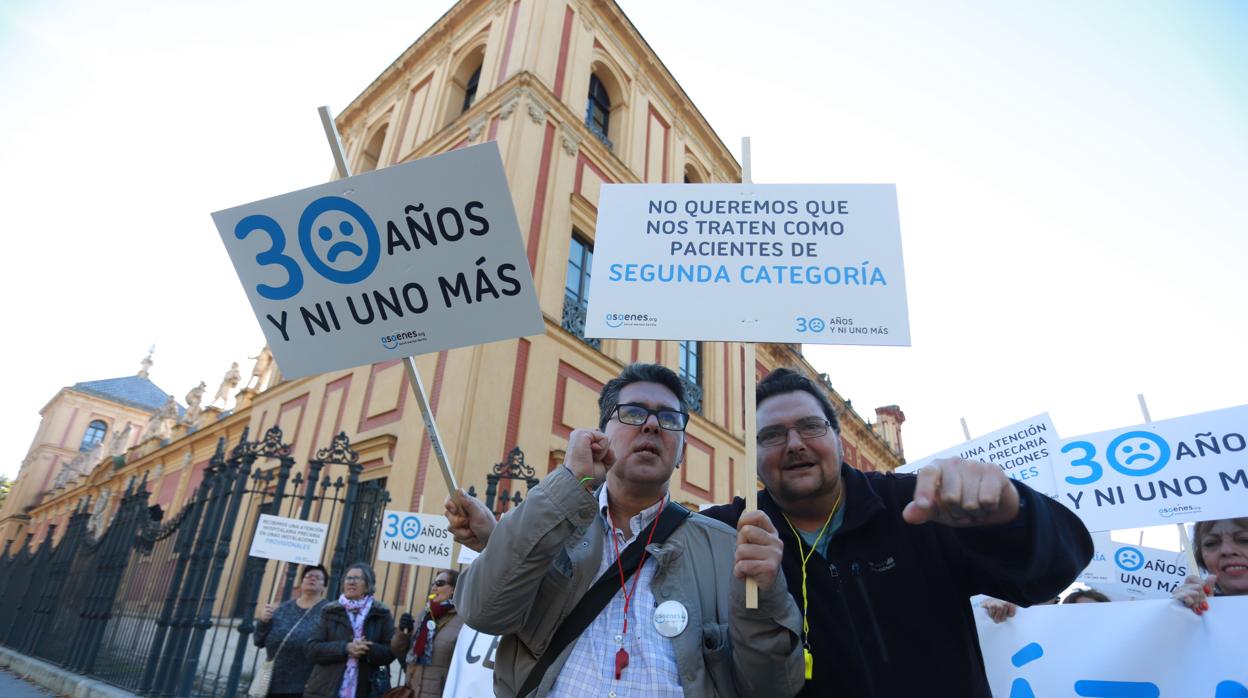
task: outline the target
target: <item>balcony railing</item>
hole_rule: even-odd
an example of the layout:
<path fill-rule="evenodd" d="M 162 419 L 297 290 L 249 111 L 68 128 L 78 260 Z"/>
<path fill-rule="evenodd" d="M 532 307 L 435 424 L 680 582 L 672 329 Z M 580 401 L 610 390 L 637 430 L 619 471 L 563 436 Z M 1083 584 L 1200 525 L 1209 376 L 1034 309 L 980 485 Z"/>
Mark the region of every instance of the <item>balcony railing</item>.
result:
<path fill-rule="evenodd" d="M 684 386 L 688 404 L 689 412 L 702 413 L 703 389 L 699 384 L 685 376 L 681 376 L 681 380 Z"/>
<path fill-rule="evenodd" d="M 587 304 L 565 294 L 565 300 L 562 315 L 562 327 L 566 330 L 579 338 L 583 342 L 597 350 L 601 351 L 601 339 L 586 338 L 584 333 L 586 320 Z"/>
<path fill-rule="evenodd" d="M 613 143 L 597 124 L 588 116 L 586 115 L 585 124 L 589 131 L 594 135 L 606 146 L 608 150 L 613 152 Z"/>

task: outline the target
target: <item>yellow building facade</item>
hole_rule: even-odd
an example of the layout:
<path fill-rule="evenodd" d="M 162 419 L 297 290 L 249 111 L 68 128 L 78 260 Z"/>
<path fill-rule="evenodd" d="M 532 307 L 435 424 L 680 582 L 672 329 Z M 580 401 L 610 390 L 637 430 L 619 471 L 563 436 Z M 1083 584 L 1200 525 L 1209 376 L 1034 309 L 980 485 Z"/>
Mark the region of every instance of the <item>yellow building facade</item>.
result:
<path fill-rule="evenodd" d="M 772 367 L 790 366 L 821 380 L 841 414 L 847 462 L 864 470 L 891 470 L 902 462 L 899 408 L 880 408 L 874 424 L 860 417 L 792 345 L 759 345 L 756 366 L 745 366 L 742 344 L 715 342 L 588 340 L 582 336 L 599 193 L 605 183 L 739 182 L 741 170 L 731 154 L 615 2 L 582 0 L 465 0 L 456 4 L 336 117 L 350 167 L 355 174 L 490 140 L 498 141 L 547 327 L 542 335 L 420 356 L 416 359 L 457 481 L 482 493 L 492 467 L 517 446 L 539 477 L 561 462 L 570 430 L 597 425 L 597 397 L 601 386 L 630 362 L 660 362 L 678 371 L 696 398 L 684 462 L 673 478 L 672 496 L 692 506 L 725 501 L 756 482 L 739 482 L 734 472 L 744 453 L 743 390 Z M 145 438 L 118 459 L 104 459 L 84 476 L 42 493 L 23 523 L 37 544 L 85 498 L 146 481 L 151 503 L 176 513 L 197 486 L 220 438 L 233 445 L 247 428 L 254 440 L 274 425 L 280 426 L 300 469 L 339 432 L 346 433 L 364 466 L 363 480 L 385 479 L 393 510 L 439 512 L 446 492 L 401 361 L 393 361 L 280 382 L 261 392 L 242 390 L 231 413 L 208 410 L 196 425 L 178 425 L 169 439 Z M 408 572 L 381 564 L 378 578 L 400 578 L 404 583 L 382 592 L 387 601 L 410 602 Z"/>

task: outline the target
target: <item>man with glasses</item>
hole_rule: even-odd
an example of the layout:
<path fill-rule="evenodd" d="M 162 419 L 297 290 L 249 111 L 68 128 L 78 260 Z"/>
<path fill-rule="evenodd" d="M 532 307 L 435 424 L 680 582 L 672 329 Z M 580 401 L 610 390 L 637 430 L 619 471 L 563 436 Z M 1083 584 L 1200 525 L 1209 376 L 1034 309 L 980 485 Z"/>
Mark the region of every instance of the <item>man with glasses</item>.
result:
<path fill-rule="evenodd" d="M 688 418 L 683 383 L 669 368 L 636 363 L 605 385 L 599 400 L 599 431 L 577 430 L 570 435 L 565 462 L 530 492 L 526 501 L 496 524 L 464 495 L 448 499 L 447 513 L 460 540 L 478 535 L 490 544 L 463 574 L 454 599 L 467 624 L 478 630 L 503 636 L 495 660 L 495 692 L 501 696 L 607 696 L 611 698 L 666 696 L 791 696 L 802 687 L 801 619 L 780 570 L 782 546 L 772 521 L 758 511 L 742 515 L 734 529 L 686 510 L 668 496 L 669 481 L 682 456 Z M 744 578 L 755 579 L 760 589 L 758 610 L 744 608 Z"/>
<path fill-rule="evenodd" d="M 790 591 L 803 611 L 804 645 L 814 664 L 801 696 L 945 696 L 990 698 L 969 597 L 984 594 L 1025 605 L 1044 603 L 1066 588 L 1092 559 L 1092 541 L 1081 521 L 1063 506 L 1009 478 L 994 464 L 944 458 L 915 476 L 860 472 L 843 463 L 837 416 L 827 396 L 806 377 L 788 369 L 776 369 L 757 385 L 758 473 L 767 490 L 759 493 L 758 506 L 776 525 L 784 544 L 783 569 Z M 742 501 L 703 512 L 730 525 L 742 515 Z"/>

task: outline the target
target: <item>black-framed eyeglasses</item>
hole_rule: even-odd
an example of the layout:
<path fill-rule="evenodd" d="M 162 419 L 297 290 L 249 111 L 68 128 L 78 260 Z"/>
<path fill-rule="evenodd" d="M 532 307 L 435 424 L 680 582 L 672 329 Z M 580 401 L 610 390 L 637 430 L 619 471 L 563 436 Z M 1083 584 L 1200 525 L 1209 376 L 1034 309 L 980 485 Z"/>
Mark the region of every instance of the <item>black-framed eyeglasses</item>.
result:
<path fill-rule="evenodd" d="M 757 442 L 760 447 L 773 447 L 781 445 L 787 441 L 789 431 L 796 430 L 799 437 L 803 439 L 811 439 L 820 437 L 826 434 L 831 424 L 827 419 L 809 418 L 797 421 L 793 426 L 786 427 L 778 426 L 771 426 L 759 431 L 757 435 Z"/>
<path fill-rule="evenodd" d="M 659 428 L 670 431 L 684 431 L 688 422 L 689 417 L 686 412 L 668 409 L 652 410 L 642 405 L 626 404 L 616 405 L 613 415 L 623 424 L 634 426 L 644 425 L 651 415 L 655 415 Z"/>

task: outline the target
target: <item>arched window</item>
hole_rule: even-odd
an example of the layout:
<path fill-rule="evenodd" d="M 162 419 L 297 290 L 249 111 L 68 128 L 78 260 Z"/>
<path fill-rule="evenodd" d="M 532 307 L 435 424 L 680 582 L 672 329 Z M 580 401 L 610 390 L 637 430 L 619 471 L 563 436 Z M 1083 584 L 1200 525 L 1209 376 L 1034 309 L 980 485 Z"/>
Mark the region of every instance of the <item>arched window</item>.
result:
<path fill-rule="evenodd" d="M 611 143 L 608 137 L 610 126 L 611 99 L 606 87 L 597 74 L 592 74 L 590 78 L 586 111 L 586 127 L 611 148 Z"/>
<path fill-rule="evenodd" d="M 704 181 L 697 169 L 692 163 L 685 165 L 683 181 L 687 184 L 694 183 L 701 183 Z"/>
<path fill-rule="evenodd" d="M 97 445 L 102 442 L 108 431 L 108 426 L 103 420 L 94 420 L 88 425 L 80 446 L 80 451 L 89 451 Z"/>
<path fill-rule="evenodd" d="M 476 96 L 481 74 L 481 66 L 478 66 L 470 76 L 465 86 L 465 93 L 461 109 L 461 113 L 466 112 L 473 105 Z"/>
<path fill-rule="evenodd" d="M 388 129 L 388 125 L 378 129 L 369 141 L 362 155 L 359 165 L 355 174 L 359 174 L 375 170 L 381 162 L 381 155 L 386 136 Z"/>
<path fill-rule="evenodd" d="M 454 69 L 449 74 L 443 113 L 443 126 L 448 126 L 473 106 L 480 91 L 485 49 L 485 44 L 483 43 L 466 51 Z"/>

